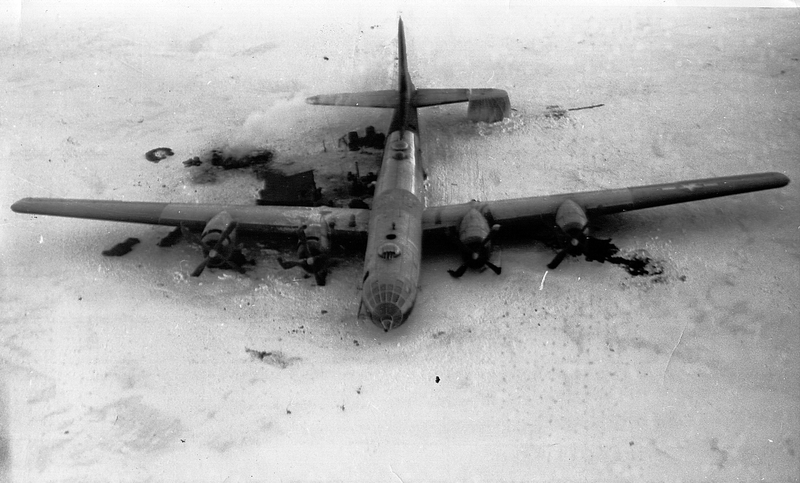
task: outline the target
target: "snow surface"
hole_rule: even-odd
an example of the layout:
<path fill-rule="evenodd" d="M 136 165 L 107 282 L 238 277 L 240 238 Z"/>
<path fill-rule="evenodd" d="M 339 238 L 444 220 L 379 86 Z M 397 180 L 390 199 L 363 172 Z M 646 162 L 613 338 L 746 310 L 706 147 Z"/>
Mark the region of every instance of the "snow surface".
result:
<path fill-rule="evenodd" d="M 800 434 L 800 327 L 798 323 L 800 196 L 800 18 L 795 10 L 488 7 L 481 3 L 446 2 L 445 7 L 269 2 L 164 7 L 147 1 L 128 11 L 101 4 L 77 7 L 55 2 L 24 2 L 0 35 L 0 155 L 4 169 L 0 194 L 0 296 L 0 480 L 19 481 L 797 481 Z M 315 155 L 345 132 L 372 124 L 385 131 L 390 111 L 306 106 L 306 95 L 392 87 L 398 10 L 404 17 L 413 79 L 418 87 L 498 87 L 511 93 L 513 118 L 493 126 L 469 124 L 462 104 L 421 111 L 423 149 L 432 179 L 428 200 L 431 205 L 653 183 L 758 171 L 781 171 L 794 181 L 784 189 L 592 220 L 597 236 L 610 237 L 625 252 L 644 249 L 667 266 L 666 284 L 629 276 L 618 267 L 568 258 L 556 271 L 544 272 L 555 252 L 540 243 L 501 246 L 502 275 L 470 272 L 455 282 L 445 272 L 460 263 L 456 253 L 430 252 L 422 272 L 420 299 L 408 323 L 387 335 L 357 318 L 360 262 L 348 258 L 321 288 L 274 263 L 280 245 L 264 250 L 249 276 L 209 270 L 197 281 L 186 275 L 200 260 L 199 251 L 183 243 L 167 250 L 154 245 L 167 228 L 19 215 L 7 208 L 20 197 L 45 196 L 106 199 L 251 203 L 259 183 L 249 175 L 225 174 L 217 184 L 197 185 L 181 162 L 214 147 L 275 149 L 278 159 Z M 143 241 L 123 258 L 104 258 L 99 252 L 133 235 Z M 559 121 L 543 116 L 546 106 L 579 107 L 601 103 L 605 107 L 573 112 Z M 143 159 L 145 151 L 169 146 L 176 155 L 156 165 Z M 245 349 L 270 353 L 261 360 Z"/>

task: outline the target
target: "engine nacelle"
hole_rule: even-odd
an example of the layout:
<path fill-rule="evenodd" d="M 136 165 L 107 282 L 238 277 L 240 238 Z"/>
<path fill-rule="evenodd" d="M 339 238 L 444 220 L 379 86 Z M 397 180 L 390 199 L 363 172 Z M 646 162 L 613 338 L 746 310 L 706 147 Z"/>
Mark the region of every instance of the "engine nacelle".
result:
<path fill-rule="evenodd" d="M 566 234 L 574 240 L 584 237 L 586 228 L 588 223 L 588 219 L 584 211 L 575 201 L 568 199 L 560 205 L 556 213 L 556 225 Z"/>
<path fill-rule="evenodd" d="M 489 223 L 485 216 L 473 207 L 463 217 L 459 226 L 459 242 L 462 253 L 463 264 L 456 270 L 447 270 L 455 278 L 461 277 L 467 268 L 481 269 L 485 266 L 493 270 L 496 274 L 500 274 L 501 269 L 489 261 L 492 251 L 491 240 L 493 236 L 499 229 L 499 225 L 495 225 L 490 228 Z"/>
<path fill-rule="evenodd" d="M 211 248 L 216 246 L 225 232 L 229 230 L 233 220 L 228 212 L 222 211 L 213 217 L 206 225 L 202 233 L 201 238 L 204 248 L 205 255 L 208 256 Z M 232 228 L 220 245 L 218 250 L 223 252 L 223 258 L 227 259 L 236 245 L 236 228 Z M 212 265 L 218 257 L 212 255 Z"/>
<path fill-rule="evenodd" d="M 476 208 L 471 208 L 462 219 L 459 225 L 459 238 L 462 244 L 468 247 L 475 244 L 481 244 L 491 231 L 489 224 L 485 217 Z"/>
<path fill-rule="evenodd" d="M 297 229 L 298 240 L 297 251 L 298 261 L 284 261 L 280 256 L 277 261 L 285 270 L 298 266 L 308 273 L 314 275 L 318 285 L 324 286 L 330 262 L 329 256 L 330 246 L 330 227 L 323 214 L 318 214 L 308 219 L 306 224 Z"/>
<path fill-rule="evenodd" d="M 331 232 L 324 215 L 318 215 L 309 219 L 303 230 L 309 250 L 313 255 L 328 254 L 331 246 L 330 241 Z"/>

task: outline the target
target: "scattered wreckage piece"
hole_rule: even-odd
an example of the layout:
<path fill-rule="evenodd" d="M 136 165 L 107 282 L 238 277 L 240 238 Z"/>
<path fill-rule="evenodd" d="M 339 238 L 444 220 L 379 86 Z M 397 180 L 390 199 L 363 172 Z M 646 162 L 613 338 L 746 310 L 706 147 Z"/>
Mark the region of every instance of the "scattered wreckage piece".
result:
<path fill-rule="evenodd" d="M 212 166 L 216 166 L 226 170 L 242 168 L 269 164 L 273 158 L 273 154 L 271 151 L 264 149 L 252 151 L 246 154 L 240 155 L 226 154 L 223 150 L 217 149 L 213 149 L 211 153 L 210 161 Z"/>
<path fill-rule="evenodd" d="M 225 148 L 215 148 L 204 154 L 182 161 L 185 168 L 201 168 L 192 170 L 192 181 L 196 184 L 205 184 L 214 183 L 217 179 L 217 173 L 218 169 L 227 170 L 241 169 L 250 167 L 258 178 L 264 170 L 268 170 L 273 158 L 273 152 L 267 149 L 243 150 L 227 147 Z"/>
<path fill-rule="evenodd" d="M 601 103 L 588 106 L 577 107 L 573 108 L 564 108 L 558 105 L 549 105 L 545 106 L 545 110 L 543 116 L 548 118 L 557 119 L 567 116 L 568 112 L 598 108 L 605 105 Z"/>
<path fill-rule="evenodd" d="M 258 191 L 257 205 L 280 206 L 320 206 L 322 198 L 321 189 L 316 186 L 313 169 L 292 175 L 287 175 L 271 170 L 261 172 L 264 179 L 264 188 Z"/>
<path fill-rule="evenodd" d="M 140 243 L 140 240 L 138 238 L 130 237 L 123 242 L 116 244 L 112 248 L 102 251 L 102 255 L 107 256 L 122 256 L 130 252 L 136 244 Z"/>
<path fill-rule="evenodd" d="M 195 156 L 183 162 L 184 167 L 201 166 L 207 160 L 211 166 L 219 167 L 225 170 L 267 165 L 272 161 L 273 155 L 272 151 L 266 149 L 262 149 L 247 151 L 240 154 L 233 154 L 229 151 L 236 151 L 225 149 L 216 148 L 201 156 Z"/>
<path fill-rule="evenodd" d="M 201 166 L 203 162 L 200 158 L 199 156 L 193 156 L 195 157 L 188 159 L 190 160 L 183 161 L 183 165 L 186 167 Z"/>
<path fill-rule="evenodd" d="M 145 157 L 148 161 L 152 162 L 157 163 L 175 154 L 170 148 L 163 147 L 159 147 L 151 150 L 145 153 Z"/>
<path fill-rule="evenodd" d="M 360 137 L 357 131 L 350 131 L 350 132 L 338 139 L 337 146 L 341 147 L 343 144 L 351 151 L 358 151 L 363 148 L 383 150 L 385 144 L 386 136 L 385 134 L 376 132 L 375 126 L 367 126 L 365 129 L 365 137 Z"/>
<path fill-rule="evenodd" d="M 349 194 L 359 199 L 365 196 L 372 196 L 375 190 L 375 186 L 378 176 L 372 171 L 368 172 L 366 176 L 361 176 L 358 162 L 355 162 L 355 173 L 349 171 L 346 178 L 350 185 L 350 190 Z"/>

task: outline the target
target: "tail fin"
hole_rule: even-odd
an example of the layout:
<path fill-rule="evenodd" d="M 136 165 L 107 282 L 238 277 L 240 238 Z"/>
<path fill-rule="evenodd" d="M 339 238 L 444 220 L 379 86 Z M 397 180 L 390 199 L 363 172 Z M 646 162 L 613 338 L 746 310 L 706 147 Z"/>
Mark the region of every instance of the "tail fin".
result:
<path fill-rule="evenodd" d="M 402 18 L 400 18 L 398 22 L 398 90 L 401 92 L 414 92 L 414 86 L 411 80 L 409 70 L 408 72 L 407 53 L 405 39 L 404 28 Z"/>

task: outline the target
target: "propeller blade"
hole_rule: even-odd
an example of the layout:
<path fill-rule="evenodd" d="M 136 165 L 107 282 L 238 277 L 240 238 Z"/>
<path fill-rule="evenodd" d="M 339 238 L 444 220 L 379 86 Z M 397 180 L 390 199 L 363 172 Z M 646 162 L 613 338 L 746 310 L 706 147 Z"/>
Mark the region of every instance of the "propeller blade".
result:
<path fill-rule="evenodd" d="M 481 246 L 484 247 L 489 243 L 490 243 L 494 235 L 498 232 L 500 228 L 500 224 L 496 224 L 492 226 L 490 231 L 488 235 L 486 236 L 482 242 Z"/>
<path fill-rule="evenodd" d="M 501 273 L 501 267 L 499 267 L 495 265 L 488 261 L 486 262 L 486 266 L 492 270 L 495 274 L 500 275 Z"/>
<path fill-rule="evenodd" d="M 220 237 L 212 250 L 218 253 L 222 253 L 221 250 L 223 244 L 225 240 L 229 238 L 232 231 L 236 228 L 237 224 L 235 221 L 232 221 L 221 234 Z"/>
<path fill-rule="evenodd" d="M 462 276 L 465 272 L 467 268 L 467 264 L 462 264 L 459 268 L 454 271 L 455 270 L 448 270 L 448 273 L 454 278 L 458 278 Z"/>
<path fill-rule="evenodd" d="M 556 269 L 564 259 L 568 253 L 569 249 L 565 248 L 558 252 L 558 253 L 552 261 L 547 265 L 549 269 Z"/>
<path fill-rule="evenodd" d="M 200 276 L 208 263 L 210 259 L 209 258 L 205 258 L 195 269 L 191 274 L 192 277 L 196 277 Z"/>
<path fill-rule="evenodd" d="M 221 239 L 223 239 L 229 237 L 231 233 L 237 226 L 238 225 L 236 221 L 231 221 L 231 223 L 229 224 L 221 235 Z"/>

